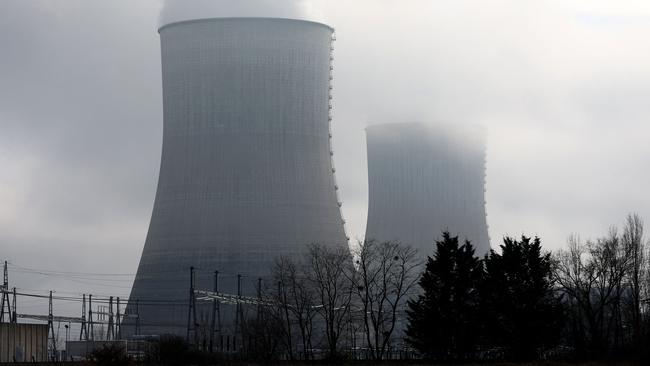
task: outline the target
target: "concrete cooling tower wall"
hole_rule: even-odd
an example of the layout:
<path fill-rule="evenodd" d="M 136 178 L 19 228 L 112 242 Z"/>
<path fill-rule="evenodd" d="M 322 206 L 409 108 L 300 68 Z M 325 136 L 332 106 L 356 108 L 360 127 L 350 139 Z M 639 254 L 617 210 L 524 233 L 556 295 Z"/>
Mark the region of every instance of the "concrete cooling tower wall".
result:
<path fill-rule="evenodd" d="M 237 274 L 242 274 L 242 294 L 256 297 L 258 278 L 268 277 L 276 259 L 282 256 L 295 257 L 301 255 L 311 243 L 347 248 L 347 240 L 337 197 L 330 146 L 332 44 L 333 30 L 326 25 L 306 21 L 264 18 L 220 18 L 172 23 L 161 28 L 164 117 L 163 147 L 158 187 L 149 230 L 130 298 L 129 312 L 134 313 L 134 301 L 139 300 L 140 334 L 186 333 L 190 266 L 197 267 L 197 287 L 207 289 L 213 288 L 213 272 L 219 270 L 219 292 L 237 294 Z"/>
<path fill-rule="evenodd" d="M 367 140 L 369 191 L 369 203 L 366 240 L 398 241 L 415 247 L 422 257 L 433 254 L 435 240 L 440 239 L 444 230 L 449 230 L 452 235 L 459 235 L 460 240 L 469 239 L 479 255 L 486 253 L 490 248 L 485 206 L 485 139 L 483 129 L 477 127 L 442 125 L 429 125 L 414 123 L 401 123 L 371 126 L 367 128 Z"/>

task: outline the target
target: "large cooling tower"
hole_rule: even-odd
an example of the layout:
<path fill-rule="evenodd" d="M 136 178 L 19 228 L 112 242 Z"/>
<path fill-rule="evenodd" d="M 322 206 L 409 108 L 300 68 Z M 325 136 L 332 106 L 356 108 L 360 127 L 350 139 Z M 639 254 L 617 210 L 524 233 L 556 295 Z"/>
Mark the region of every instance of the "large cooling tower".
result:
<path fill-rule="evenodd" d="M 258 277 L 268 276 L 277 257 L 302 255 L 309 244 L 316 243 L 347 248 L 347 241 L 336 190 L 330 145 L 332 45 L 333 30 L 326 25 L 306 21 L 264 18 L 218 18 L 171 23 L 161 28 L 164 119 L 163 145 L 159 181 L 149 230 L 130 298 L 129 313 L 134 311 L 133 301 L 139 300 L 140 334 L 185 333 L 188 310 L 189 268 L 197 267 L 197 288 L 213 288 L 212 272 L 219 270 L 219 292 L 237 294 L 237 274 L 243 274 L 242 295 L 255 296 Z"/>
<path fill-rule="evenodd" d="M 375 125 L 367 128 L 367 143 L 369 186 L 369 203 L 366 240 L 397 241 L 413 246 L 423 256 L 433 254 L 435 240 L 439 239 L 445 229 L 462 240 L 469 239 L 477 249 L 477 254 L 481 255 L 489 250 L 489 241 L 485 205 L 485 139 L 483 129 L 478 127 L 443 125 L 429 125 L 414 123 Z"/>

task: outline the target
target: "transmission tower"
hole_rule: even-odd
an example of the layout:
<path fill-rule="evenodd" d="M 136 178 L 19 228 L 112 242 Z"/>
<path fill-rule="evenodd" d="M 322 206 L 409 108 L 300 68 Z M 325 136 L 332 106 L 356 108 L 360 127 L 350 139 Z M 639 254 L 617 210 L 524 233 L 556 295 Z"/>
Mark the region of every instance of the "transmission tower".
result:
<path fill-rule="evenodd" d="M 11 319 L 11 322 L 15 324 L 17 323 L 17 296 L 16 287 L 13 287 L 13 304 L 12 302 L 13 315 Z"/>
<path fill-rule="evenodd" d="M 90 336 L 90 340 L 94 342 L 94 325 L 93 320 L 92 301 L 92 294 L 89 294 L 89 299 L 88 318 L 88 323 Z"/>
<path fill-rule="evenodd" d="M 0 289 L 1 295 L 2 295 L 0 305 L 0 323 L 4 322 L 5 306 L 7 310 L 7 316 L 11 322 L 12 318 L 12 314 L 11 305 L 9 299 L 9 293 L 8 270 L 8 265 L 7 261 L 4 262 L 3 279 L 3 283 Z"/>
<path fill-rule="evenodd" d="M 113 296 L 110 296 L 109 300 L 108 317 L 108 323 L 106 336 L 106 340 L 111 341 L 111 340 L 115 340 L 114 317 L 113 310 Z"/>
<path fill-rule="evenodd" d="M 233 347 L 236 351 L 236 346 L 237 338 L 241 338 L 241 343 L 240 348 L 243 348 L 244 344 L 243 333 L 243 309 L 241 303 L 241 283 L 242 275 L 238 273 L 237 278 L 237 298 L 238 300 L 236 306 L 235 327 L 234 332 L 233 343 Z"/>
<path fill-rule="evenodd" d="M 121 318 L 120 311 L 121 313 L 120 304 L 120 297 L 117 297 L 117 312 L 116 321 L 117 335 L 117 339 L 120 340 L 122 339 L 121 332 Z"/>
<path fill-rule="evenodd" d="M 86 295 L 84 294 L 83 293 L 82 306 L 81 326 L 79 340 L 83 340 L 88 341 L 89 339 L 86 320 Z"/>
<path fill-rule="evenodd" d="M 257 296 L 258 296 L 257 316 L 258 324 L 262 319 L 262 310 L 263 306 L 262 297 L 262 278 L 258 278 Z"/>
<path fill-rule="evenodd" d="M 139 299 L 137 299 L 136 302 L 136 322 L 135 333 L 136 335 L 140 335 L 140 324 L 139 305 Z"/>
<path fill-rule="evenodd" d="M 190 279 L 189 302 L 188 315 L 187 328 L 186 341 L 190 344 L 190 336 L 192 333 L 194 340 L 193 344 L 197 345 L 196 344 L 197 340 L 197 333 L 196 328 L 197 324 L 196 317 L 196 308 L 195 285 L 195 274 L 194 267 L 190 267 Z"/>
<path fill-rule="evenodd" d="M 48 350 L 52 361 L 56 360 L 57 350 L 56 340 L 56 336 L 54 332 L 53 323 L 54 319 L 53 314 L 53 301 L 52 290 L 49 293 L 49 300 L 48 323 Z"/>
<path fill-rule="evenodd" d="M 210 339 L 210 352 L 214 351 L 215 333 L 217 333 L 221 338 L 221 325 L 220 304 L 217 299 L 213 299 L 213 304 L 212 317 Z M 214 292 L 218 294 L 218 281 L 219 271 L 214 271 Z"/>

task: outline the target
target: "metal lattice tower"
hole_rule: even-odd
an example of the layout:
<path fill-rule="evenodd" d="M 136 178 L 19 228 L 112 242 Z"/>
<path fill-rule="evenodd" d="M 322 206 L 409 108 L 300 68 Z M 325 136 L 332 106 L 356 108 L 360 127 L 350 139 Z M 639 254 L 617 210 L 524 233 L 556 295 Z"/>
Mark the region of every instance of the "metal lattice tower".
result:
<path fill-rule="evenodd" d="M 87 295 L 83 294 L 82 303 L 82 307 L 81 326 L 79 340 L 89 340 L 86 318 L 86 296 Z"/>
<path fill-rule="evenodd" d="M 90 340 L 94 342 L 94 324 L 93 320 L 92 299 L 92 294 L 89 294 L 88 313 L 88 324 L 90 336 Z"/>
<path fill-rule="evenodd" d="M 110 296 L 109 300 L 108 315 L 108 324 L 107 329 L 106 340 L 115 340 L 115 328 L 113 308 L 113 296 Z"/>
<path fill-rule="evenodd" d="M 244 344 L 243 335 L 243 328 L 244 324 L 242 303 L 239 300 L 236 305 L 235 326 L 233 343 L 239 338 L 241 341 L 241 347 L 242 349 Z M 237 278 L 237 299 L 241 300 L 242 296 L 241 287 L 241 283 L 242 275 L 238 273 Z"/>
<path fill-rule="evenodd" d="M 136 304 L 135 307 L 136 309 L 135 314 L 136 318 L 135 327 L 135 333 L 136 335 L 140 335 L 140 311 L 139 300 L 136 300 Z"/>
<path fill-rule="evenodd" d="M 17 296 L 16 287 L 13 287 L 13 301 L 12 303 L 13 315 L 11 318 L 11 322 L 15 324 L 16 322 L 17 324 Z"/>
<path fill-rule="evenodd" d="M 116 326 L 117 330 L 116 335 L 117 335 L 117 339 L 120 340 L 122 339 L 121 329 L 121 325 L 122 321 L 121 320 L 121 316 L 120 297 L 117 297 L 117 303 Z"/>
<path fill-rule="evenodd" d="M 218 299 L 213 299 L 212 302 L 213 307 L 212 311 L 212 315 L 210 339 L 210 351 L 211 353 L 214 349 L 215 335 L 219 335 L 219 341 L 222 335 L 221 328 L 221 324 L 220 303 Z M 219 288 L 218 283 L 219 275 L 219 271 L 214 271 L 214 292 L 217 293 Z"/>
<path fill-rule="evenodd" d="M 195 271 L 194 267 L 190 267 L 190 281 L 189 298 L 189 302 L 187 324 L 187 328 L 186 341 L 190 344 L 190 337 L 193 336 L 193 344 L 196 344 L 197 340 L 197 332 L 196 328 L 197 324 L 196 317 L 196 299 L 194 291 L 195 291 Z"/>
<path fill-rule="evenodd" d="M 12 317 L 12 313 L 11 306 L 9 299 L 9 292 L 8 269 L 8 265 L 7 261 L 4 262 L 3 279 L 3 283 L 0 289 L 1 294 L 0 307 L 0 322 L 4 322 L 5 308 L 6 307 L 7 316 L 11 322 Z"/>
<path fill-rule="evenodd" d="M 47 322 L 48 330 L 48 352 L 52 360 L 56 360 L 57 351 L 56 336 L 54 332 L 53 321 L 54 323 L 53 308 L 53 301 L 52 290 L 49 293 L 49 299 L 48 324 Z"/>

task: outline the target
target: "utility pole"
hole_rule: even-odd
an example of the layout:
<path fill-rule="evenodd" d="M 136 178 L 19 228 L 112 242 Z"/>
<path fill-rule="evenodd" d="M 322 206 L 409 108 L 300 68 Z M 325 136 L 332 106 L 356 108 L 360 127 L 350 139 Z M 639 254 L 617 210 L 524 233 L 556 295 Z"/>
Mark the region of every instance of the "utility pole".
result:
<path fill-rule="evenodd" d="M 7 309 L 7 315 L 10 322 L 12 319 L 12 314 L 11 305 L 9 299 L 9 293 L 8 270 L 8 265 L 7 261 L 4 262 L 3 279 L 3 283 L 0 289 L 1 294 L 0 309 L 0 323 L 4 322 L 5 306 Z"/>
<path fill-rule="evenodd" d="M 83 340 L 88 341 L 89 338 L 88 335 L 87 327 L 86 322 L 86 296 L 87 295 L 83 294 L 82 307 L 81 326 L 79 340 Z"/>

